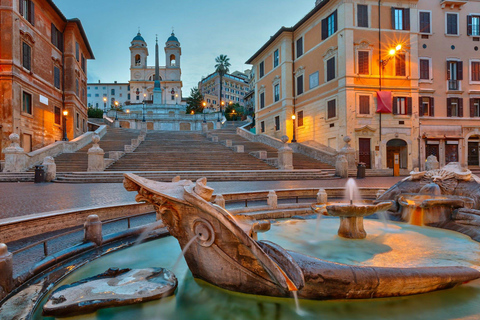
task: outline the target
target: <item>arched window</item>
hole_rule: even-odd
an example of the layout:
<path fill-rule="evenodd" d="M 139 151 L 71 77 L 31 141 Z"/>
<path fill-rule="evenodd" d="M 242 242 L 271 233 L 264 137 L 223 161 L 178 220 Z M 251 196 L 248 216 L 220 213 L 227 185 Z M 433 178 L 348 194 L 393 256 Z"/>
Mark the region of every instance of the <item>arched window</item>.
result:
<path fill-rule="evenodd" d="M 170 66 L 176 66 L 176 59 L 174 54 L 170 55 Z"/>
<path fill-rule="evenodd" d="M 139 54 L 138 53 L 135 57 L 135 66 L 140 66 L 141 64 L 141 58 Z"/>

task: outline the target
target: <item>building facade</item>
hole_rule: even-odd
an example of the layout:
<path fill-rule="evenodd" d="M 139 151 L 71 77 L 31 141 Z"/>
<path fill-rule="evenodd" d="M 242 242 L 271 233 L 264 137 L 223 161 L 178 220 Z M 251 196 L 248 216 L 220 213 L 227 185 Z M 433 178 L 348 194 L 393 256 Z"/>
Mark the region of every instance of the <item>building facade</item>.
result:
<path fill-rule="evenodd" d="M 478 56 L 478 15 L 472 12 L 480 12 L 480 4 L 472 1 L 458 2 L 425 0 L 405 2 L 382 1 L 379 8 L 378 1 L 361 1 L 343 2 L 336 0 L 317 1 L 315 8 L 292 28 L 283 27 L 247 61 L 256 71 L 255 95 L 256 105 L 256 131 L 276 137 L 287 135 L 299 142 L 313 141 L 338 150 L 344 146 L 343 137 L 349 136 L 357 153 L 357 161 L 366 163 L 367 168 L 392 168 L 397 153 L 401 168 L 423 167 L 427 155 L 435 154 L 442 165 L 452 161 L 478 165 L 478 150 L 480 119 L 476 112 L 480 90 Z"/>
<path fill-rule="evenodd" d="M 0 44 L 0 147 L 1 160 L 4 159 L 3 149 L 9 145 L 9 135 L 16 132 L 20 137 L 20 143 L 26 152 L 40 148 L 62 139 L 64 122 L 63 111 L 69 111 L 66 120 L 67 138 L 72 139 L 87 131 L 87 99 L 86 95 L 87 71 L 87 60 L 95 58 L 79 19 L 67 19 L 51 0 L 25 0 L 23 1 L 2 1 L 0 8 L 0 27 L 1 31 Z"/>
<path fill-rule="evenodd" d="M 130 97 L 129 101 L 131 104 L 142 103 L 143 100 L 152 101 L 154 94 L 154 86 L 155 66 L 148 66 L 148 57 L 149 53 L 147 44 L 139 32 L 132 40 L 130 48 L 130 57 L 131 61 L 130 72 Z M 162 91 L 162 104 L 173 105 L 178 104 L 182 104 L 182 94 L 181 67 L 181 46 L 173 31 L 171 35 L 167 40 L 164 47 L 165 57 L 165 66 L 159 66 L 159 71 L 160 83 Z"/>
<path fill-rule="evenodd" d="M 115 105 L 115 101 L 120 105 L 124 105 L 127 101 L 130 102 L 130 83 L 119 83 L 115 80 L 114 83 L 101 83 L 100 81 L 97 83 L 87 83 L 87 97 L 88 107 L 91 108 L 104 109 L 108 110 Z"/>
<path fill-rule="evenodd" d="M 244 96 L 249 90 L 248 74 L 236 71 L 231 74 L 226 74 L 222 77 L 223 81 L 222 92 L 222 100 L 225 104 L 236 103 L 242 106 L 245 106 Z M 220 102 L 219 98 L 220 84 L 220 75 L 215 72 L 202 79 L 198 84 L 198 88 L 207 103 L 207 106 L 211 109 L 220 110 Z"/>

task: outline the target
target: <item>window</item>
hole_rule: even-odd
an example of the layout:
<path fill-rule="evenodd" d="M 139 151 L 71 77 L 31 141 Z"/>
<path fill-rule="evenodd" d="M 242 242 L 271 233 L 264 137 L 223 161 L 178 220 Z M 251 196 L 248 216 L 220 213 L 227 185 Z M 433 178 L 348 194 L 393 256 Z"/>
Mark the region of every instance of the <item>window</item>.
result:
<path fill-rule="evenodd" d="M 76 59 L 79 63 L 80 59 L 79 44 L 80 43 L 76 42 L 75 53 L 76 51 Z"/>
<path fill-rule="evenodd" d="M 79 114 L 77 112 L 76 114 L 76 128 L 79 128 L 80 118 Z"/>
<path fill-rule="evenodd" d="M 28 114 L 32 114 L 32 95 L 26 92 L 23 92 L 23 96 L 22 109 L 23 112 Z"/>
<path fill-rule="evenodd" d="M 463 62 L 461 61 L 447 61 L 447 74 L 448 86 L 448 90 L 460 90 L 460 80 L 463 80 Z"/>
<path fill-rule="evenodd" d="M 175 100 L 175 96 L 173 95 L 171 95 L 171 99 L 172 101 Z"/>
<path fill-rule="evenodd" d="M 327 102 L 327 119 L 335 118 L 336 116 L 336 101 L 335 99 Z"/>
<path fill-rule="evenodd" d="M 303 111 L 299 111 L 297 114 L 298 120 L 297 126 L 300 127 L 302 127 L 304 125 L 303 122 Z"/>
<path fill-rule="evenodd" d="M 22 43 L 22 64 L 25 69 L 30 70 L 31 70 L 31 48 L 27 43 L 23 42 Z"/>
<path fill-rule="evenodd" d="M 99 94 L 95 94 L 95 97 L 99 97 Z"/>
<path fill-rule="evenodd" d="M 447 98 L 447 117 L 463 117 L 463 99 L 461 98 Z"/>
<path fill-rule="evenodd" d="M 54 123 L 58 125 L 62 124 L 61 123 L 61 112 L 60 108 L 55 106 L 54 109 Z"/>
<path fill-rule="evenodd" d="M 137 101 L 140 100 L 139 97 L 139 95 L 137 95 L 136 98 Z"/>
<path fill-rule="evenodd" d="M 302 37 L 300 38 L 296 41 L 296 57 L 298 58 L 303 55 L 303 39 Z"/>
<path fill-rule="evenodd" d="M 274 51 L 273 62 L 274 68 L 278 66 L 279 64 L 279 51 L 278 49 Z"/>
<path fill-rule="evenodd" d="M 263 120 L 261 123 L 261 133 L 264 133 L 265 131 L 265 124 Z"/>
<path fill-rule="evenodd" d="M 434 116 L 434 98 L 432 97 L 419 97 L 419 113 L 420 117 L 425 116 Z"/>
<path fill-rule="evenodd" d="M 425 33 L 430 34 L 431 32 L 430 12 L 426 11 L 420 11 L 419 14 L 419 32 L 421 33 Z"/>
<path fill-rule="evenodd" d="M 274 102 L 278 102 L 280 99 L 280 93 L 279 84 L 276 84 L 274 87 Z"/>
<path fill-rule="evenodd" d="M 20 15 L 24 18 L 32 25 L 34 25 L 34 4 L 32 0 L 19 0 L 19 11 Z"/>
<path fill-rule="evenodd" d="M 111 89 L 111 95 L 115 95 L 115 89 Z"/>
<path fill-rule="evenodd" d="M 61 88 L 60 81 L 60 68 L 56 66 L 54 66 L 54 84 L 55 88 L 59 89 Z"/>
<path fill-rule="evenodd" d="M 275 130 L 278 131 L 280 130 L 280 121 L 279 116 L 276 116 L 275 119 Z"/>
<path fill-rule="evenodd" d="M 328 60 L 327 61 L 327 78 L 326 80 L 327 82 L 335 78 L 335 57 L 333 57 Z"/>
<path fill-rule="evenodd" d="M 304 91 L 303 82 L 303 75 L 301 75 L 297 77 L 297 95 L 301 95 Z"/>
<path fill-rule="evenodd" d="M 365 96 L 361 95 L 363 96 L 359 96 L 359 113 L 367 115 L 370 114 L 370 99 L 369 101 L 370 96 Z"/>
<path fill-rule="evenodd" d="M 397 30 L 410 30 L 410 10 L 407 8 L 398 8 L 392 7 L 391 9 L 392 29 Z"/>
<path fill-rule="evenodd" d="M 458 35 L 458 14 L 456 13 L 447 13 L 446 16 L 446 34 L 449 35 Z"/>
<path fill-rule="evenodd" d="M 357 26 L 360 27 L 364 27 L 368 28 L 368 6 L 366 5 L 357 4 Z"/>
<path fill-rule="evenodd" d="M 480 36 L 480 16 L 476 16 L 470 15 L 468 16 L 467 17 L 467 34 L 473 36 Z"/>
<path fill-rule="evenodd" d="M 309 88 L 311 89 L 317 87 L 319 84 L 319 73 L 318 71 L 313 73 L 309 76 Z"/>
<path fill-rule="evenodd" d="M 397 54 L 395 58 L 395 72 L 396 76 L 406 76 L 406 75 L 405 54 Z"/>
<path fill-rule="evenodd" d="M 358 51 L 358 74 L 367 75 L 369 74 L 369 52 L 367 51 Z"/>
<path fill-rule="evenodd" d="M 265 93 L 263 92 L 261 93 L 260 94 L 260 107 L 262 110 L 265 106 Z"/>
<path fill-rule="evenodd" d="M 430 60 L 428 59 L 420 59 L 420 64 L 419 62 L 420 68 L 420 80 L 430 80 Z"/>
<path fill-rule="evenodd" d="M 51 41 L 53 45 L 63 52 L 63 33 L 58 30 L 52 22 L 51 27 Z"/>
<path fill-rule="evenodd" d="M 394 97 L 393 100 L 392 113 L 395 115 L 411 115 L 412 113 L 412 98 L 408 97 Z"/>
<path fill-rule="evenodd" d="M 470 117 L 480 117 L 480 98 L 473 98 L 471 99 L 470 100 Z"/>
<path fill-rule="evenodd" d="M 262 61 L 259 66 L 259 75 L 261 79 L 264 75 L 264 61 Z"/>
<path fill-rule="evenodd" d="M 472 61 L 471 64 L 471 81 L 480 81 L 480 61 Z"/>
<path fill-rule="evenodd" d="M 322 20 L 322 40 L 323 40 L 334 34 L 337 30 L 337 11 L 334 11 L 333 13 L 326 18 Z"/>
<path fill-rule="evenodd" d="M 81 55 L 81 67 L 85 74 L 86 70 L 86 59 L 84 57 L 83 52 Z"/>
<path fill-rule="evenodd" d="M 75 84 L 76 82 L 76 95 L 79 96 L 79 81 L 77 78 Z"/>

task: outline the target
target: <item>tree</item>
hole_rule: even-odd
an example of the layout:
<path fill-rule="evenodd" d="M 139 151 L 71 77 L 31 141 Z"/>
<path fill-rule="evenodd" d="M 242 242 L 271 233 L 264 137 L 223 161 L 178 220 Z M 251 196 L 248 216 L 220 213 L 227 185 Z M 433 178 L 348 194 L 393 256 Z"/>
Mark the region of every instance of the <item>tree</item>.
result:
<path fill-rule="evenodd" d="M 94 107 L 89 107 L 88 110 L 88 118 L 103 118 L 103 111 L 102 109 L 92 108 Z"/>
<path fill-rule="evenodd" d="M 223 80 L 223 76 L 229 72 L 229 68 L 231 65 L 229 61 L 229 59 L 226 55 L 220 54 L 215 60 L 216 63 L 215 68 L 220 77 L 220 86 L 219 99 L 220 107 L 221 109 L 222 96 Z"/>
<path fill-rule="evenodd" d="M 225 116 L 228 121 L 235 121 L 243 118 L 245 112 L 243 107 L 241 106 L 237 103 L 232 103 L 234 104 L 229 104 L 225 109 Z"/>
<path fill-rule="evenodd" d="M 203 108 L 204 108 L 202 104 L 203 102 L 203 97 L 201 93 L 198 88 L 192 88 L 191 91 L 190 95 L 191 96 L 186 99 L 187 105 L 186 111 L 187 113 L 191 113 L 191 111 L 194 111 L 194 113 L 199 113 L 203 112 Z"/>

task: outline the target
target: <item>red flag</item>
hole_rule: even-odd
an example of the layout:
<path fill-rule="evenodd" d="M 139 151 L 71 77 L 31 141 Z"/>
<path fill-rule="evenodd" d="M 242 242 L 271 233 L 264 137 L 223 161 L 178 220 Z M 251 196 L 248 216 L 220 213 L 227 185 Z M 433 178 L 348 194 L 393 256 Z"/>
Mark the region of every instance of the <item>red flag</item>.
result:
<path fill-rule="evenodd" d="M 390 91 L 378 91 L 377 94 L 377 108 L 376 112 L 379 113 L 392 113 L 392 96 Z"/>

